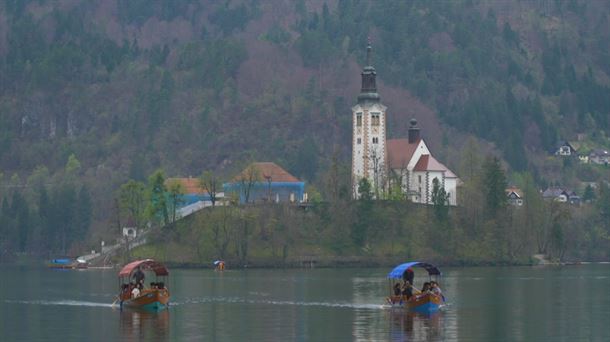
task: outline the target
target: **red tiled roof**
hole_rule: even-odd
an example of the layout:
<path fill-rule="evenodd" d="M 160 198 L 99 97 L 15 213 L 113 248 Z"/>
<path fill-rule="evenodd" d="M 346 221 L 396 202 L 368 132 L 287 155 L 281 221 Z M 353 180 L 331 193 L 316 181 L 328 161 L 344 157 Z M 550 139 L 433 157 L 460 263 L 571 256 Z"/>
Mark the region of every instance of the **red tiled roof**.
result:
<path fill-rule="evenodd" d="M 388 165 L 390 169 L 405 169 L 407 165 L 411 159 L 421 139 L 417 140 L 417 143 L 410 144 L 407 139 L 388 139 L 386 143 L 388 159 Z"/>
<path fill-rule="evenodd" d="M 198 178 L 194 178 L 188 177 L 190 178 L 168 178 L 165 182 L 166 186 L 175 182 L 177 182 L 181 184 L 183 188 L 184 194 L 201 194 L 208 193 L 200 186 Z"/>
<path fill-rule="evenodd" d="M 301 182 L 301 181 L 276 164 L 272 162 L 257 162 L 251 164 L 233 179 L 237 181 L 247 177 L 248 169 L 251 167 L 255 169 L 258 177 L 258 181 L 264 181 L 271 180 L 271 182 Z"/>
<path fill-rule="evenodd" d="M 435 158 L 430 155 L 422 155 L 414 167 L 414 171 L 445 171 L 445 177 L 451 178 L 455 177 L 456 178 L 458 177 L 452 172 L 444 165 L 436 160 Z"/>

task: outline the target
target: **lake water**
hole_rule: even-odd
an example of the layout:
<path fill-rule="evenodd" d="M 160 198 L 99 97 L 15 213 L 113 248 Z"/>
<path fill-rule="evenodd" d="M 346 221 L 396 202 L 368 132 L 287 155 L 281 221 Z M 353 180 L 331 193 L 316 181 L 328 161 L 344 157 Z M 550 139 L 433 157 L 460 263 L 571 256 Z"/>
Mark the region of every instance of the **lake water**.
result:
<path fill-rule="evenodd" d="M 610 341 L 610 264 L 551 267 L 443 268 L 442 289 L 449 302 L 440 312 L 431 316 L 411 314 L 384 306 L 384 298 L 388 293 L 387 269 L 348 269 L 230 270 L 220 273 L 209 270 L 170 270 L 169 288 L 172 293 L 172 303 L 170 309 L 157 313 L 120 310 L 111 306 L 117 286 L 116 270 L 63 271 L 0 265 L 0 341 L 203 341 L 215 340 L 238 341 L 376 341 Z M 417 271 L 416 284 L 425 277 Z"/>

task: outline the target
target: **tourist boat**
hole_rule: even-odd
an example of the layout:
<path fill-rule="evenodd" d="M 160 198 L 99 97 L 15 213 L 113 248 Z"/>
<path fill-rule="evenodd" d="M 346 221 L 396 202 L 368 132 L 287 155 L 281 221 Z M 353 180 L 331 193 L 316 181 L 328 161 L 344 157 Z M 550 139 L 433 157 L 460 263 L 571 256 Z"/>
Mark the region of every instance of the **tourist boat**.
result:
<path fill-rule="evenodd" d="M 88 264 L 85 260 L 81 259 L 65 258 L 55 258 L 57 259 L 52 259 L 47 262 L 47 267 L 55 269 L 84 269 L 88 268 Z"/>
<path fill-rule="evenodd" d="M 420 262 L 408 262 L 397 266 L 388 274 L 388 276 L 390 287 L 390 296 L 386 299 L 388 303 L 394 307 L 403 307 L 416 312 L 431 313 L 437 311 L 445 300 L 442 294 L 436 294 L 431 292 L 427 292 L 418 294 L 414 294 L 408 299 L 403 295 L 395 295 L 393 291 L 395 284 L 407 279 L 406 273 L 414 267 L 419 267 L 423 268 L 427 271 L 430 281 L 434 280 L 436 283 L 441 275 L 440 270 L 432 264 Z"/>
<path fill-rule="evenodd" d="M 118 274 L 119 280 L 119 293 L 118 297 L 121 309 L 125 307 L 152 310 L 161 310 L 167 308 L 169 304 L 170 294 L 169 290 L 165 286 L 165 282 L 169 273 L 167 269 L 162 263 L 149 259 L 134 261 L 124 266 Z M 130 281 L 134 273 L 138 268 L 146 274 L 155 274 L 155 281 L 150 283 L 150 287 L 145 287 L 137 297 L 132 298 L 133 283 Z M 158 280 L 161 276 L 161 281 Z"/>

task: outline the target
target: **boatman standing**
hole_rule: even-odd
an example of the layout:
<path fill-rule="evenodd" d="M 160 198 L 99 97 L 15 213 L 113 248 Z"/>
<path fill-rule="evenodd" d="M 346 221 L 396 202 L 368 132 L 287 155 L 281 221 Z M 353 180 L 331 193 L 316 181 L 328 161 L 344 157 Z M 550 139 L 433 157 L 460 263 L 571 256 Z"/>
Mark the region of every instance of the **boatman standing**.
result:
<path fill-rule="evenodd" d="M 409 268 L 403 273 L 403 279 L 405 282 L 409 282 L 409 284 L 413 285 L 414 275 L 413 269 Z"/>
<path fill-rule="evenodd" d="M 143 283 L 145 276 L 140 267 L 138 266 L 136 269 L 136 270 L 133 275 L 133 277 L 136 283 L 136 285 L 141 284 L 143 285 L 145 283 Z"/>

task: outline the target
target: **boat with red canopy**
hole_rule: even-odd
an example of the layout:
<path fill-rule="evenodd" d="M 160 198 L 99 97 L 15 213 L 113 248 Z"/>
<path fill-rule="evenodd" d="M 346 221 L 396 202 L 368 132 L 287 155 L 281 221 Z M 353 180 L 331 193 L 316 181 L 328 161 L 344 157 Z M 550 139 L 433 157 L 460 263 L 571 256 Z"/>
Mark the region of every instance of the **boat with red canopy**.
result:
<path fill-rule="evenodd" d="M 152 259 L 134 261 L 124 266 L 118 274 L 119 280 L 119 298 L 121 308 L 126 307 L 159 310 L 167 308 L 169 304 L 170 293 L 164 283 L 169 275 L 168 269 L 163 264 Z M 151 273 L 155 275 L 155 281 L 150 283 L 149 288 L 145 285 L 143 280 L 146 273 Z M 130 280 L 136 275 L 136 273 L 142 274 L 141 277 L 136 276 L 136 280 L 140 279 L 139 284 Z"/>
<path fill-rule="evenodd" d="M 413 267 L 424 268 L 428 273 L 429 279 L 432 283 L 433 277 L 436 284 L 438 279 L 442 275 L 438 267 L 428 263 L 420 262 L 409 262 L 396 266 L 388 275 L 390 286 L 390 296 L 386 298 L 387 302 L 393 306 L 403 307 L 413 311 L 429 313 L 437 311 L 445 300 L 439 289 L 434 289 L 419 291 L 413 287 L 413 280 L 414 276 Z"/>

